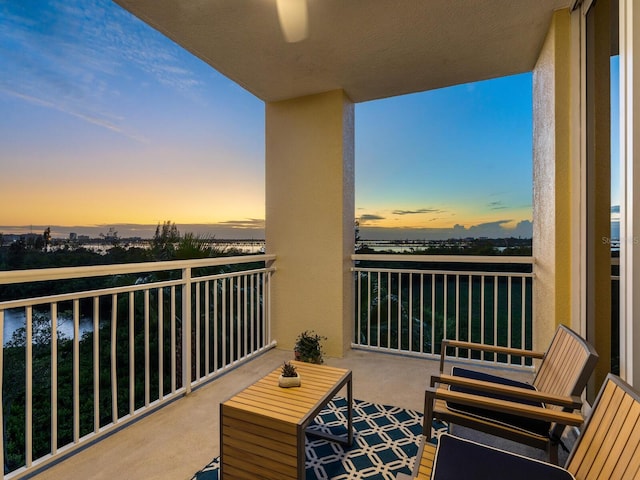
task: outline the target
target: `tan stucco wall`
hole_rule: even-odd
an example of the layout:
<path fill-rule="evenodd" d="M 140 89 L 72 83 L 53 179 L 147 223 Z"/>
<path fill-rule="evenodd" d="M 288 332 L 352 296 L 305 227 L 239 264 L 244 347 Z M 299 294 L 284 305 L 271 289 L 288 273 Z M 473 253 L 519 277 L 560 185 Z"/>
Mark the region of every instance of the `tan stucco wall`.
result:
<path fill-rule="evenodd" d="M 640 310 L 640 6 L 636 0 L 620 0 L 621 19 L 620 66 L 624 86 L 620 88 L 621 104 L 621 115 L 620 128 L 622 132 L 621 147 L 621 167 L 622 173 L 621 184 L 626 187 L 621 199 L 621 238 L 620 267 L 621 279 L 620 283 L 621 301 L 621 376 L 638 390 L 640 386 Z"/>
<path fill-rule="evenodd" d="M 593 344 L 600 358 L 597 364 L 593 381 L 588 390 L 590 398 L 594 397 L 611 369 L 611 254 L 609 240 L 611 232 L 611 161 L 610 68 L 611 8 L 609 2 L 594 2 L 587 17 L 587 41 L 586 76 L 587 80 L 586 125 L 586 192 L 587 201 L 586 244 L 586 269 L 587 277 L 586 300 L 587 339 Z"/>
<path fill-rule="evenodd" d="M 266 252 L 277 255 L 276 268 L 272 284 L 272 336 L 278 343 L 278 348 L 291 349 L 298 334 L 304 330 L 312 330 L 327 337 L 325 348 L 328 356 L 342 356 L 350 344 L 354 313 L 353 286 L 350 257 L 354 250 L 354 103 L 340 90 L 322 94 L 266 104 Z"/>
<path fill-rule="evenodd" d="M 571 325 L 571 224 L 573 220 L 571 209 L 571 179 L 579 172 L 572 172 L 571 163 L 571 21 L 568 9 L 555 12 L 546 40 L 533 73 L 533 196 L 533 252 L 536 262 L 536 279 L 534 291 L 534 349 L 545 350 L 559 323 Z"/>

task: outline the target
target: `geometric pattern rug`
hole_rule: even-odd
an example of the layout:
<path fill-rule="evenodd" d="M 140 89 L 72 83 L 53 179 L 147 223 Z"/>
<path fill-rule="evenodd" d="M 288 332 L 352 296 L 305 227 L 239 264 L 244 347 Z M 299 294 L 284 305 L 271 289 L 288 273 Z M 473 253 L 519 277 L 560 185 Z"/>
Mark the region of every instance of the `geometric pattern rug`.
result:
<path fill-rule="evenodd" d="M 306 480 L 394 480 L 398 473 L 411 473 L 422 431 L 422 413 L 392 406 L 380 405 L 354 399 L 353 412 L 354 440 L 351 448 L 308 434 L 305 442 L 306 460 Z M 346 431 L 346 399 L 336 396 L 316 418 L 309 429 L 322 431 L 339 435 L 344 435 Z M 191 480 L 219 480 L 219 457 L 193 476 Z M 437 442 L 437 437 L 448 428 L 445 424 L 438 422 L 433 425 L 431 442 Z"/>

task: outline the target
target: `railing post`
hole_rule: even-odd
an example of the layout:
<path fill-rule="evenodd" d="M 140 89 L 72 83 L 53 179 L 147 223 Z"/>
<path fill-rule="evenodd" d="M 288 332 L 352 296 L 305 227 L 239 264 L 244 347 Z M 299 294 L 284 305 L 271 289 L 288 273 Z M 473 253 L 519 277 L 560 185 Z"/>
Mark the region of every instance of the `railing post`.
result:
<path fill-rule="evenodd" d="M 2 339 L 2 344 L 0 348 L 0 452 L 2 452 L 3 458 L 3 473 L 5 470 L 4 451 L 4 414 L 3 407 L 4 403 L 2 392 L 4 365 L 3 366 L 4 350 L 4 309 L 0 309 L 0 339 Z"/>
<path fill-rule="evenodd" d="M 183 283 L 182 292 L 182 345 L 183 385 L 185 389 L 185 394 L 191 394 L 192 363 L 191 358 L 191 277 L 192 271 L 190 267 L 182 269 L 182 279 Z"/>
<path fill-rule="evenodd" d="M 26 309 L 26 314 L 25 325 L 26 329 L 25 342 L 25 383 L 26 381 L 25 390 L 26 399 L 25 406 L 25 465 L 28 469 L 32 466 L 33 432 L 33 427 L 32 423 L 33 417 L 33 336 L 33 307 L 29 305 Z"/>

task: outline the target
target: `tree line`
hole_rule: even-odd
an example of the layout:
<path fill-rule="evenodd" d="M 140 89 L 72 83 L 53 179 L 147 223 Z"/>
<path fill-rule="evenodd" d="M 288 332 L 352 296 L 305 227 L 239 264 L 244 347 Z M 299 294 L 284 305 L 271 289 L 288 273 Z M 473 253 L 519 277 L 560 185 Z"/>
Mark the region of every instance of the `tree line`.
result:
<path fill-rule="evenodd" d="M 212 238 L 189 233 L 181 234 L 174 222 L 166 221 L 157 226 L 150 248 L 123 247 L 114 230 L 108 234 L 112 246 L 103 254 L 78 246 L 67 245 L 52 250 L 49 228 L 39 236 L 30 236 L 0 248 L 0 270 L 10 270 L 180 260 L 238 255 L 243 252 L 215 244 Z M 51 414 L 52 336 L 56 335 L 57 404 L 58 446 L 73 441 L 73 339 L 52 331 L 50 311 L 46 307 L 34 307 L 32 320 L 33 446 L 34 459 L 51 451 Z M 4 345 L 3 398 L 4 474 L 25 465 L 26 374 L 26 330 L 24 326 L 14 331 L 10 340 Z M 93 336 L 98 333 L 100 340 L 98 363 L 100 390 L 100 426 L 107 424 L 112 420 L 110 372 L 110 322 L 104 322 L 97 331 L 85 333 L 79 341 L 80 432 L 81 436 L 93 431 Z M 135 351 L 135 404 L 137 409 L 144 400 L 144 327 L 138 319 L 143 318 L 142 303 L 136 296 L 134 338 L 129 338 L 128 295 L 120 295 L 117 300 L 116 361 L 118 368 L 118 418 L 128 414 L 129 396 L 129 350 L 131 342 Z M 103 289 L 142 282 L 151 283 L 180 276 L 177 271 L 26 283 L 0 286 L 0 301 Z M 168 345 L 159 345 L 157 340 L 160 327 L 157 300 L 151 299 L 150 336 L 151 363 L 157 363 L 159 349 L 164 351 L 164 394 L 171 385 L 169 374 L 174 361 L 178 389 L 181 382 L 181 320 L 177 319 L 177 358 L 171 359 Z M 215 274 L 256 267 L 258 262 L 236 266 L 220 266 L 204 268 L 200 273 Z M 70 302 L 60 302 L 58 306 L 58 321 L 68 321 L 74 316 Z M 110 319 L 112 307 L 110 300 L 100 298 L 99 313 L 101 319 Z M 151 389 L 157 392 L 159 384 L 158 365 L 151 365 Z M 91 315 L 92 299 L 80 300 L 81 315 Z M 169 320 L 162 325 L 164 339 L 170 339 Z M 182 304 L 181 292 L 178 288 L 176 304 Z M 168 320 L 171 313 L 167 310 L 162 314 Z M 158 291 L 152 291 L 151 297 L 158 295 Z"/>
<path fill-rule="evenodd" d="M 124 246 L 116 231 L 111 230 L 103 237 L 112 244 L 103 254 L 80 245 L 66 244 L 51 249 L 52 240 L 49 227 L 41 235 L 31 235 L 23 237 L 9 245 L 0 246 L 0 270 L 18 270 L 99 265 L 105 265 L 205 258 L 227 256 L 244 255 L 242 251 L 217 244 L 213 236 L 199 235 L 192 233 L 181 234 L 174 222 L 166 221 L 158 224 L 149 248 L 129 247 Z M 60 282 L 55 281 L 7 285 L 0 285 L 0 301 L 101 288 L 112 286 L 113 279 L 99 278 L 77 279 Z"/>

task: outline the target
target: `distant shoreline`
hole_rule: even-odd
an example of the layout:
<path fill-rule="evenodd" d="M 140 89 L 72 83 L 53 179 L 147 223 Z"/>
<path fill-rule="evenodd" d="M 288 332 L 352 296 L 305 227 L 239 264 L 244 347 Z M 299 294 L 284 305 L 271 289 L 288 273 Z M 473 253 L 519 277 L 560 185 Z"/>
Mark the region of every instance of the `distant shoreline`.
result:
<path fill-rule="evenodd" d="M 367 223 L 360 223 L 358 230 L 360 238 L 375 241 L 438 241 L 454 239 L 459 240 L 470 238 L 533 238 L 533 227 L 530 220 L 519 221 L 514 228 L 506 228 L 511 220 L 502 220 L 496 222 L 482 223 L 466 226 L 457 224 L 450 227 L 434 228 L 419 227 L 409 228 L 385 227 Z M 68 239 L 71 235 L 92 238 L 101 238 L 115 231 L 119 238 L 153 239 L 158 226 L 163 222 L 156 224 L 133 224 L 127 223 L 66 226 L 56 225 L 0 225 L 0 235 L 17 235 L 42 234 L 46 229 L 50 229 L 51 239 Z M 189 233 L 205 238 L 221 240 L 265 240 L 265 219 L 244 219 L 202 224 L 173 222 L 181 234 Z"/>
<path fill-rule="evenodd" d="M 499 242 L 508 245 L 510 241 L 523 242 L 532 242 L 532 237 L 497 237 L 493 238 L 485 237 L 473 237 L 457 238 L 453 237 L 444 239 L 436 238 L 409 239 L 405 238 L 389 239 L 380 239 L 372 238 L 360 239 L 357 243 L 361 245 L 372 246 L 418 246 L 422 245 L 427 246 L 435 244 L 441 244 L 449 242 L 458 243 L 477 241 Z M 77 235 L 73 237 L 61 237 L 52 235 L 52 240 L 56 243 L 63 243 L 71 241 L 78 244 L 112 244 L 115 237 L 106 236 L 92 237 L 85 235 Z M 254 244 L 265 243 L 265 238 L 245 237 L 229 238 L 203 237 L 201 240 L 212 243 L 221 243 L 225 244 L 234 243 L 245 243 Z M 21 239 L 27 239 L 42 236 L 42 233 L 29 232 L 21 233 L 13 233 L 7 234 L 0 231 L 5 245 Z M 125 237 L 117 236 L 118 243 L 130 244 L 137 243 L 150 243 L 153 239 L 152 237 L 146 238 L 137 236 L 129 237 Z"/>
<path fill-rule="evenodd" d="M 446 250 L 476 248 L 480 245 L 489 245 L 499 251 L 511 248 L 532 248 L 532 238 L 474 238 L 468 237 L 462 239 L 452 238 L 444 240 L 434 239 L 421 239 L 417 240 L 399 239 L 388 240 L 372 239 L 359 239 L 355 244 L 356 252 L 389 253 L 410 253 L 423 251 Z M 127 249 L 134 248 L 149 249 L 153 247 L 153 239 L 136 237 L 104 236 L 96 238 L 81 235 L 77 235 L 70 238 L 52 238 L 49 247 L 52 251 L 69 248 L 75 249 L 81 248 L 104 254 L 110 249 L 117 246 Z M 211 238 L 205 237 L 201 239 L 204 244 L 214 245 L 219 248 L 236 250 L 245 253 L 264 253 L 266 248 L 266 239 L 250 238 L 235 238 L 231 239 Z M 21 241 L 26 244 L 35 244 L 38 240 L 42 243 L 42 234 L 33 233 L 21 234 L 0 235 L 0 247 L 7 247 L 16 242 Z"/>

